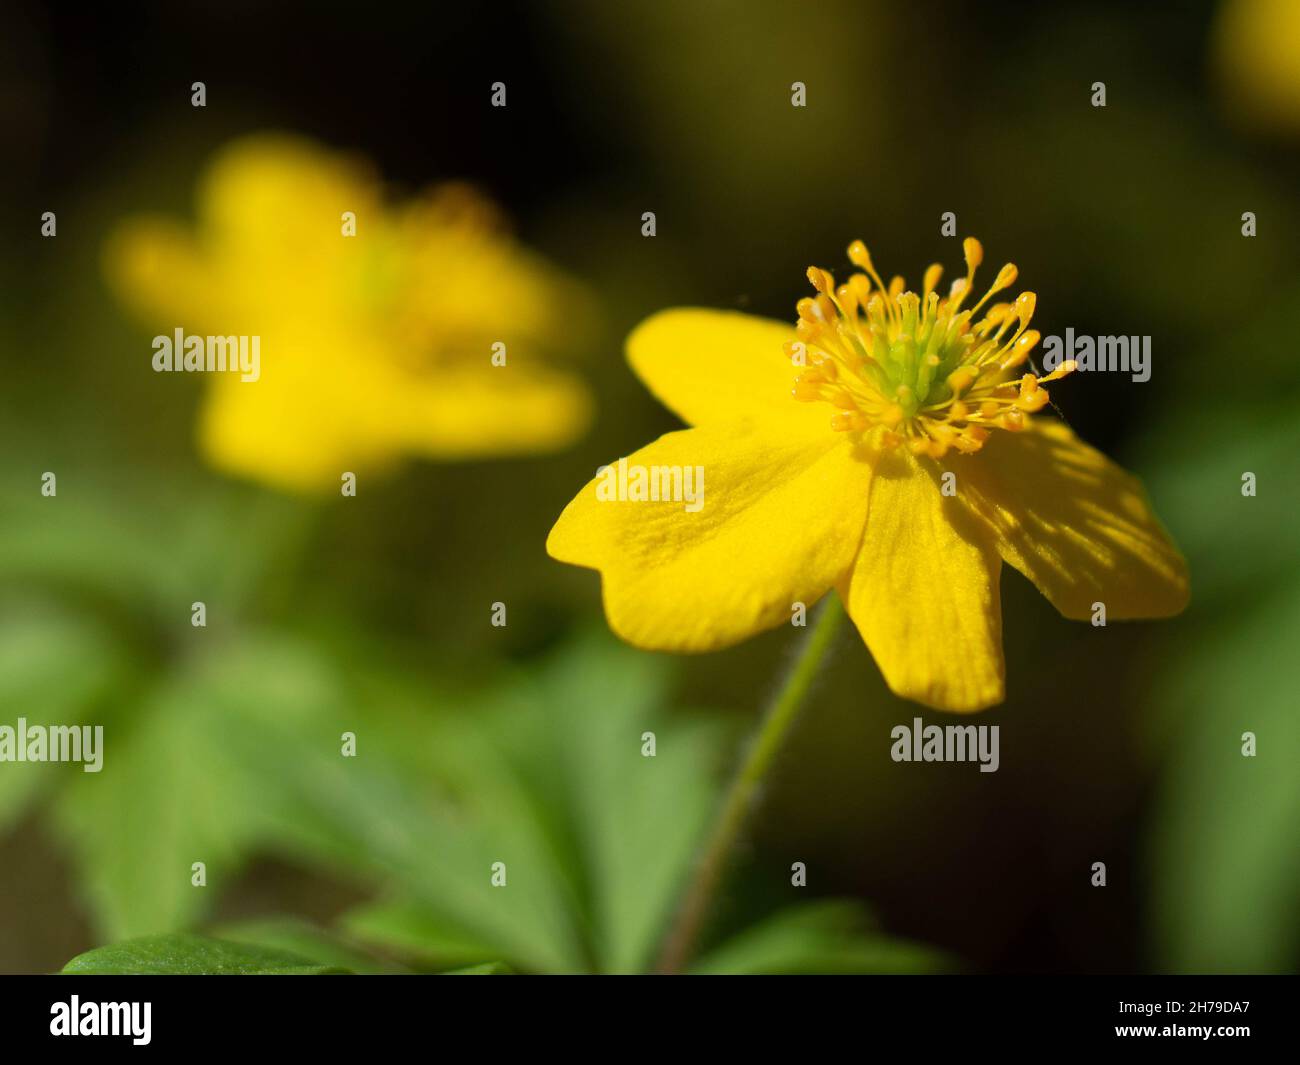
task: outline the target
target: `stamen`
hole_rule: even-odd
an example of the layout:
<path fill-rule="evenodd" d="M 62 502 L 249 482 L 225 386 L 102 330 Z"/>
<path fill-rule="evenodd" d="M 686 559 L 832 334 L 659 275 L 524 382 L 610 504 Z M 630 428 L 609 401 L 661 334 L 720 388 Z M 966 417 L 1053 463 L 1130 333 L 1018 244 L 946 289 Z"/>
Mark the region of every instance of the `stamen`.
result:
<path fill-rule="evenodd" d="M 993 296 L 1015 284 L 1019 269 L 1007 262 L 981 299 L 970 310 L 961 310 L 985 254 L 979 241 L 968 237 L 962 242 L 967 274 L 953 282 L 945 299 L 936 291 L 943 267 L 933 263 L 925 272 L 920 296 L 907 289 L 901 275 L 884 284 L 863 241 L 852 242 L 847 257 L 859 270 L 838 286 L 831 271 L 811 266 L 806 274 L 816 294 L 797 301 L 797 340 L 786 343 L 786 354 L 794 361 L 802 344 L 804 353 L 791 393 L 800 402 L 825 402 L 835 408 L 830 425 L 837 432 L 874 432 L 882 447 L 905 445 L 916 454 L 940 459 L 952 448 L 965 455 L 980 450 L 994 428 L 1017 432 L 1050 401 L 1044 383 L 1062 378 L 1076 368 L 1070 361 L 1044 377 L 1030 372 L 1014 377 L 1040 339 L 1039 331 L 1027 328 L 1037 304 L 1033 292 L 1022 293 L 1012 302 L 989 303 Z"/>
<path fill-rule="evenodd" d="M 971 310 L 972 316 L 980 309 L 989 298 L 997 292 L 1005 289 L 1015 282 L 1018 275 L 1017 267 L 1012 263 L 1007 263 L 1002 267 L 993 284 L 982 298 Z"/>
<path fill-rule="evenodd" d="M 943 269 L 941 264 L 936 263 L 929 266 L 924 276 L 923 291 L 923 295 L 928 299 L 935 288 L 942 275 Z"/>

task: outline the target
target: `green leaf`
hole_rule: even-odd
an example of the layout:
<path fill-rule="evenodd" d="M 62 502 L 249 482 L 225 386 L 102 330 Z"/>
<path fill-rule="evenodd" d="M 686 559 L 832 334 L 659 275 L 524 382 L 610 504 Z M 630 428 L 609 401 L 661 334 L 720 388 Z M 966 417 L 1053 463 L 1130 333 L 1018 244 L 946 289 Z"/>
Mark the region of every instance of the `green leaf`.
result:
<path fill-rule="evenodd" d="M 445 788 L 444 800 L 464 817 L 463 831 L 503 840 L 505 826 L 525 826 L 542 875 L 559 880 L 549 897 L 571 914 L 560 927 L 581 930 L 586 957 L 565 955 L 565 967 L 617 972 L 646 971 L 677 903 L 699 840 L 716 803 L 718 768 L 727 758 L 714 715 L 681 716 L 665 713 L 668 681 L 660 661 L 634 652 L 601 634 L 562 651 L 534 675 L 507 686 L 492 704 L 467 708 L 464 719 L 429 724 L 428 769 Z M 551 971 L 537 951 L 521 952 L 522 941 L 501 926 L 483 921 L 446 882 L 462 861 L 446 841 L 439 882 L 418 856 L 387 863 L 402 893 L 351 912 L 342 923 L 348 934 L 398 953 L 425 967 L 497 957 L 526 969 Z M 786 911 L 724 945 L 699 964 L 700 972 L 925 972 L 948 966 L 936 952 L 877 933 L 854 903 L 821 903 Z M 372 817 L 345 781 L 324 781 L 315 789 L 334 803 L 329 821 L 358 836 Z M 486 866 L 473 869 L 474 889 L 489 900 L 513 895 L 517 865 L 508 860 L 511 879 L 506 889 L 487 889 Z M 386 836 L 400 823 L 410 848 L 416 839 L 400 803 L 389 800 Z M 655 732 L 655 756 L 642 755 L 644 733 Z M 571 951 L 568 938 L 555 942 Z"/>
<path fill-rule="evenodd" d="M 298 954 L 283 950 L 189 934 L 168 934 L 142 937 L 91 950 L 72 959 L 61 971 L 65 974 L 90 975 L 128 974 L 195 975 L 315 975 L 346 973 L 347 969 L 315 963 Z"/>
<path fill-rule="evenodd" d="M 122 480 L 93 469 L 60 475 L 59 496 L 43 498 L 34 490 L 6 490 L 7 517 L 0 527 L 0 579 L 34 581 L 49 590 L 71 590 L 78 596 L 110 601 L 133 618 L 169 625 L 183 623 L 191 600 L 202 597 L 211 613 L 231 617 L 275 576 L 276 559 L 292 551 L 313 511 L 300 501 L 248 486 L 200 483 L 155 472 L 143 487 L 137 479 Z"/>
<path fill-rule="evenodd" d="M 315 964 L 362 974 L 379 974 L 403 971 L 397 967 L 374 958 L 337 935 L 319 928 L 305 921 L 290 917 L 251 920 L 217 926 L 210 931 L 212 935 L 221 940 L 288 952 L 309 960 Z"/>
<path fill-rule="evenodd" d="M 1198 411 L 1180 410 L 1178 420 L 1160 431 L 1146 463 L 1156 471 L 1149 481 L 1155 507 L 1188 558 L 1193 578 L 1193 609 L 1211 599 L 1239 593 L 1252 587 L 1271 588 L 1279 573 L 1300 573 L 1300 495 L 1294 491 L 1296 454 L 1300 452 L 1300 409 L 1266 412 L 1256 405 L 1246 408 L 1220 407 Z M 1214 424 L 1214 447 L 1197 449 L 1187 448 L 1186 425 Z M 1242 496 L 1242 475 L 1247 472 L 1256 474 L 1257 496 Z"/>
<path fill-rule="evenodd" d="M 87 719 L 92 709 L 118 681 L 124 672 L 120 653 L 103 628 L 95 623 L 42 601 L 6 600 L 0 604 L 0 723 L 15 727 L 20 716 L 31 726 L 98 724 Z M 42 788 L 84 775 L 83 765 L 0 762 L 0 829 L 7 827 Z"/>
<path fill-rule="evenodd" d="M 76 774 L 57 803 L 57 823 L 76 860 L 81 888 L 104 936 L 114 939 L 175 930 L 192 925 L 207 912 L 212 895 L 231 882 L 258 841 L 269 813 L 291 801 L 283 774 L 270 769 L 294 749 L 295 734 L 311 728 L 314 720 L 331 712 L 339 684 L 332 670 L 309 648 L 266 632 L 198 654 L 160 681 L 115 732 L 106 732 L 103 769 L 97 774 Z M 205 863 L 207 886 L 192 885 L 192 865 Z M 260 760 L 252 763 L 240 753 L 249 744 L 263 748 Z M 264 728 L 269 719 L 282 731 L 270 740 Z"/>
<path fill-rule="evenodd" d="M 348 912 L 340 922 L 340 927 L 347 935 L 419 962 L 422 968 L 464 967 L 494 956 L 494 947 L 469 939 L 460 927 L 441 920 L 427 907 L 410 900 L 394 900 L 367 904 Z"/>
<path fill-rule="evenodd" d="M 495 963 L 486 963 L 448 971 L 442 975 L 509 975 L 514 972 L 506 964 L 493 962 Z"/>
<path fill-rule="evenodd" d="M 661 661 L 642 656 L 602 634 L 568 648 L 531 673 L 505 674 L 496 687 L 450 714 L 413 716 L 369 706 L 358 735 L 358 758 L 340 759 L 336 744 L 299 744 L 297 758 L 265 767 L 290 781 L 303 806 L 286 814 L 277 835 L 282 845 L 351 870 L 362 869 L 388 887 L 390 901 L 359 908 L 343 924 L 349 934 L 397 952 L 425 967 L 500 959 L 515 969 L 538 971 L 640 971 L 648 966 L 714 802 L 721 733 L 713 720 L 665 716 L 666 682 Z M 642 757 L 643 732 L 657 733 L 657 757 Z M 493 887 L 490 871 L 498 860 L 507 868 L 507 887 Z"/>
<path fill-rule="evenodd" d="M 723 756 L 723 733 L 714 714 L 666 716 L 668 678 L 660 662 L 601 637 L 584 641 L 574 652 L 556 661 L 544 677 L 549 744 L 541 748 L 564 775 L 564 819 L 572 824 L 587 889 L 598 967 L 614 973 L 647 970 L 684 884 L 690 865 L 718 798 L 717 775 Z M 643 734 L 655 733 L 655 756 L 642 755 Z"/>
<path fill-rule="evenodd" d="M 244 781 L 213 754 L 203 690 L 179 681 L 156 692 L 138 709 L 143 718 L 127 736 L 108 735 L 102 772 L 70 783 L 57 808 L 58 824 L 78 866 L 80 886 L 100 928 L 109 939 L 184 928 L 206 912 L 210 893 L 235 874 L 246 831 L 239 809 Z M 204 862 L 209 887 L 191 885 L 192 863 Z"/>
<path fill-rule="evenodd" d="M 440 869 L 415 873 L 428 864 L 426 857 L 413 857 L 398 901 L 363 908 L 347 918 L 348 931 L 430 964 L 500 958 L 521 968 L 553 971 L 554 959 L 562 958 L 566 970 L 635 972 L 647 969 L 679 893 L 702 830 L 714 806 L 722 734 L 711 714 L 701 718 L 666 716 L 667 680 L 662 662 L 634 652 L 601 633 L 566 648 L 529 676 L 515 677 L 481 705 L 468 707 L 462 716 L 428 725 L 429 737 L 422 740 L 428 773 L 445 788 L 445 800 L 462 817 L 462 834 L 494 841 L 494 850 L 472 859 L 456 857 L 451 840 L 442 842 Z M 484 921 L 486 904 L 513 898 L 511 916 L 525 904 L 546 915 L 547 940 L 534 942 L 539 928 L 504 928 L 499 913 Z M 493 855 L 506 862 L 510 880 L 506 889 L 490 888 L 487 873 Z M 656 733 L 656 756 L 642 756 L 643 733 Z M 448 879 L 467 869 L 470 881 L 452 890 Z M 521 865 L 525 875 L 540 878 L 523 882 L 525 899 L 515 895 Z M 317 789 L 338 801 L 340 785 Z M 342 810 L 330 821 L 345 823 Z"/>
<path fill-rule="evenodd" d="M 301 806 L 286 813 L 278 826 L 281 844 L 368 874 L 414 898 L 466 940 L 493 945 L 492 954 L 540 971 L 579 971 L 584 965 L 565 897 L 564 882 L 532 811 L 521 801 L 501 801 L 475 816 L 390 773 L 390 766 L 368 764 L 362 757 L 342 759 L 335 736 L 329 748 L 301 744 L 292 760 L 275 759 L 275 766 Z M 486 753 L 471 764 L 485 779 L 507 779 Z M 493 864 L 499 861 L 506 864 L 508 888 L 492 886 Z M 495 783 L 485 790 L 498 797 L 507 789 Z"/>
<path fill-rule="evenodd" d="M 463 940 L 491 945 L 468 960 L 505 958 L 522 968 L 569 972 L 585 966 L 566 897 L 567 886 L 532 806 L 496 745 L 479 733 L 477 717 L 444 724 L 427 712 L 414 721 L 404 712 L 390 716 L 384 706 L 319 708 L 328 703 L 319 695 L 312 699 L 313 715 L 306 723 L 291 714 L 258 712 L 251 706 L 226 708 L 228 723 L 222 737 L 231 757 L 255 780 L 273 782 L 269 796 L 260 793 L 254 814 L 258 836 L 285 853 L 328 864 L 350 875 L 359 875 L 416 899 Z M 450 793 L 451 783 L 431 787 L 427 766 L 447 758 L 469 779 L 466 789 Z M 492 886 L 492 866 L 499 860 L 508 864 L 508 891 Z M 357 757 L 343 757 L 340 747 L 342 730 L 357 733 Z M 426 758 L 398 760 L 388 753 L 398 747 L 438 752 Z"/>
<path fill-rule="evenodd" d="M 1150 837 L 1154 868 L 1153 909 L 1163 963 L 1173 970 L 1191 972 L 1283 972 L 1293 968 L 1300 940 L 1300 849 L 1295 846 L 1296 826 L 1300 821 L 1300 773 L 1296 773 L 1296 752 L 1300 751 L 1300 724 L 1292 673 L 1278 664 L 1289 661 L 1300 642 L 1300 581 L 1292 580 L 1233 625 L 1214 628 L 1211 640 L 1195 643 L 1175 659 L 1161 683 L 1161 699 L 1180 722 L 1176 751 L 1166 775 Z M 1242 755 L 1242 734 L 1249 731 L 1258 739 L 1255 757 Z"/>
<path fill-rule="evenodd" d="M 1300 407 L 1291 399 L 1272 399 L 1244 407 L 1182 412 L 1164 432 L 1163 472 L 1152 482 L 1157 501 L 1188 556 L 1193 578 L 1193 601 L 1177 644 L 1158 659 L 1151 679 L 1161 751 L 1170 751 L 1148 837 L 1150 907 L 1157 961 L 1163 968 L 1186 972 L 1276 972 L 1293 970 L 1300 946 L 1300 850 L 1293 844 L 1300 815 L 1300 775 L 1295 772 L 1300 730 L 1293 670 L 1287 667 L 1300 640 L 1300 498 L 1295 491 L 1295 457 L 1300 447 Z M 1300 319 L 1300 302 L 1294 289 L 1228 346 L 1239 351 L 1284 350 L 1288 324 Z M 1189 449 L 1184 426 L 1212 416 L 1215 428 L 1212 446 Z M 1241 495 L 1243 473 L 1257 475 L 1257 496 Z M 1244 756 L 1242 735 L 1256 735 L 1257 755 Z"/>
<path fill-rule="evenodd" d="M 883 936 L 871 928 L 864 908 L 858 902 L 833 900 L 808 903 L 789 908 L 745 930 L 709 952 L 691 967 L 691 972 L 701 974 L 791 974 L 930 973 L 943 971 L 952 966 L 941 954 L 921 945 Z"/>

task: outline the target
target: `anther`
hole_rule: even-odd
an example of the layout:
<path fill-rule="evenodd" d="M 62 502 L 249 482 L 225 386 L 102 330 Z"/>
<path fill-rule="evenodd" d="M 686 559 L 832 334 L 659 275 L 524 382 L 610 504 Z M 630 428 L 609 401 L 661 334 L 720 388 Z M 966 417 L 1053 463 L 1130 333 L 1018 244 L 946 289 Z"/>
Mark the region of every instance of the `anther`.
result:
<path fill-rule="evenodd" d="M 1036 305 L 1036 295 L 1032 292 L 1023 292 L 1015 301 L 1016 311 L 1022 327 L 1029 322 L 1033 315 Z"/>
<path fill-rule="evenodd" d="M 819 293 L 825 294 L 834 290 L 834 283 L 832 275 L 827 271 L 815 266 L 810 266 L 807 271 L 808 280 Z"/>

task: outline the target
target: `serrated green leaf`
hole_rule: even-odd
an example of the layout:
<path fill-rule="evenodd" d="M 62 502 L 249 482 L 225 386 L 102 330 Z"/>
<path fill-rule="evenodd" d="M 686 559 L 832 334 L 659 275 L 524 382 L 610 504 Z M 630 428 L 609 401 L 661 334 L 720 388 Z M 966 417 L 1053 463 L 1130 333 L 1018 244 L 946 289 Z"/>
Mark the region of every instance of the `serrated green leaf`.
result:
<path fill-rule="evenodd" d="M 207 910 L 211 893 L 236 874 L 248 827 L 239 809 L 243 780 L 209 750 L 210 734 L 200 693 L 183 683 L 160 691 L 141 708 L 144 718 L 126 738 L 108 735 L 102 772 L 73 782 L 61 797 L 57 810 L 59 828 L 72 849 L 79 871 L 80 886 L 102 932 L 110 939 L 173 930 L 190 925 Z M 204 862 L 209 887 L 191 886 L 192 863 Z"/>
<path fill-rule="evenodd" d="M 309 959 L 289 951 L 189 934 L 180 933 L 140 937 L 89 951 L 70 960 L 61 972 L 71 975 L 321 975 L 347 973 L 347 969 L 315 963 Z"/>
<path fill-rule="evenodd" d="M 418 724 L 403 717 L 401 743 L 422 750 L 421 763 L 442 793 L 422 799 L 392 776 L 374 780 L 365 757 L 341 761 L 334 750 L 322 750 L 316 763 L 297 759 L 298 787 L 315 811 L 295 816 L 285 830 L 308 842 L 307 823 L 319 824 L 318 853 L 372 869 L 401 894 L 399 901 L 359 909 L 346 922 L 348 931 L 433 965 L 501 958 L 519 968 L 547 971 L 640 971 L 648 966 L 713 804 L 721 734 L 712 722 L 664 716 L 666 690 L 662 664 L 631 651 L 602 634 L 558 655 L 533 676 L 516 676 L 460 714 Z M 382 714 L 367 717 L 366 751 L 388 748 Z M 507 864 L 508 887 L 492 888 L 489 869 L 496 860 Z M 643 733 L 657 732 L 656 757 L 642 757 Z"/>
<path fill-rule="evenodd" d="M 572 824 L 588 891 L 595 954 L 601 970 L 624 973 L 644 971 L 650 964 L 718 797 L 717 771 L 722 760 L 723 733 L 713 715 L 666 715 L 667 678 L 661 664 L 603 637 L 588 640 L 552 664 L 544 678 L 551 734 L 547 751 L 564 776 L 565 819 Z M 642 755 L 645 733 L 654 733 L 655 755 Z"/>
<path fill-rule="evenodd" d="M 276 766 L 302 806 L 280 824 L 281 842 L 366 873 L 413 896 L 450 927 L 471 940 L 493 944 L 495 954 L 540 971 L 576 971 L 584 966 L 563 894 L 563 881 L 527 807 L 516 804 L 496 809 L 506 817 L 468 817 L 414 785 L 356 759 L 340 758 L 336 741 L 330 749 L 302 747 L 291 763 Z M 507 888 L 493 886 L 493 864 L 499 861 L 507 866 Z M 494 770 L 478 763 L 486 775 Z"/>
<path fill-rule="evenodd" d="M 270 811 L 289 802 L 281 773 L 268 771 L 267 762 L 284 763 L 284 752 L 293 750 L 294 731 L 308 729 L 313 715 L 329 713 L 337 686 L 331 670 L 307 647 L 264 633 L 199 654 L 163 680 L 132 712 L 120 729 L 106 734 L 103 767 L 97 774 L 81 774 L 69 784 L 56 805 L 57 824 L 73 852 L 82 889 L 103 934 L 113 939 L 186 928 L 207 913 L 213 896 L 232 881 L 255 846 Z M 247 745 L 282 744 L 255 763 L 241 755 Z M 273 742 L 263 736 L 258 723 L 271 718 L 283 723 Z M 205 863 L 207 886 L 197 887 L 190 882 L 194 862 Z"/>

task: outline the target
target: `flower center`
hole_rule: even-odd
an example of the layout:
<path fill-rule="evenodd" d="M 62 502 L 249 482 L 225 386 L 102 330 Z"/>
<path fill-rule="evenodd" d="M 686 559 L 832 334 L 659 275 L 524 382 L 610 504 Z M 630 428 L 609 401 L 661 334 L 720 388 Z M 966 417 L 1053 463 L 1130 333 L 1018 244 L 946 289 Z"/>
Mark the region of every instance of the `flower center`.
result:
<path fill-rule="evenodd" d="M 906 445 L 915 453 L 941 458 L 951 447 L 968 454 L 980 450 L 993 427 L 1017 432 L 1050 401 L 1043 383 L 1061 378 L 1076 368 L 1072 359 L 1047 376 L 1016 372 L 1028 359 L 1041 334 L 1027 327 L 1035 308 L 1036 294 L 1024 291 L 1012 302 L 993 303 L 976 319 L 991 297 L 1013 285 L 1019 273 L 1014 263 L 1003 266 L 989 290 L 972 308 L 962 309 L 984 252 L 975 237 L 963 241 L 967 275 L 954 281 L 945 298 L 935 290 L 943 269 L 935 263 L 926 270 L 921 295 L 905 290 L 902 276 L 884 285 L 863 242 L 854 241 L 847 256 L 861 270 L 837 287 L 831 272 L 811 266 L 807 274 L 818 295 L 798 301 L 797 340 L 786 344 L 786 352 L 800 369 L 792 393 L 798 402 L 826 401 L 838 409 L 831 419 L 832 430 L 853 432 L 877 430 L 883 447 Z"/>

